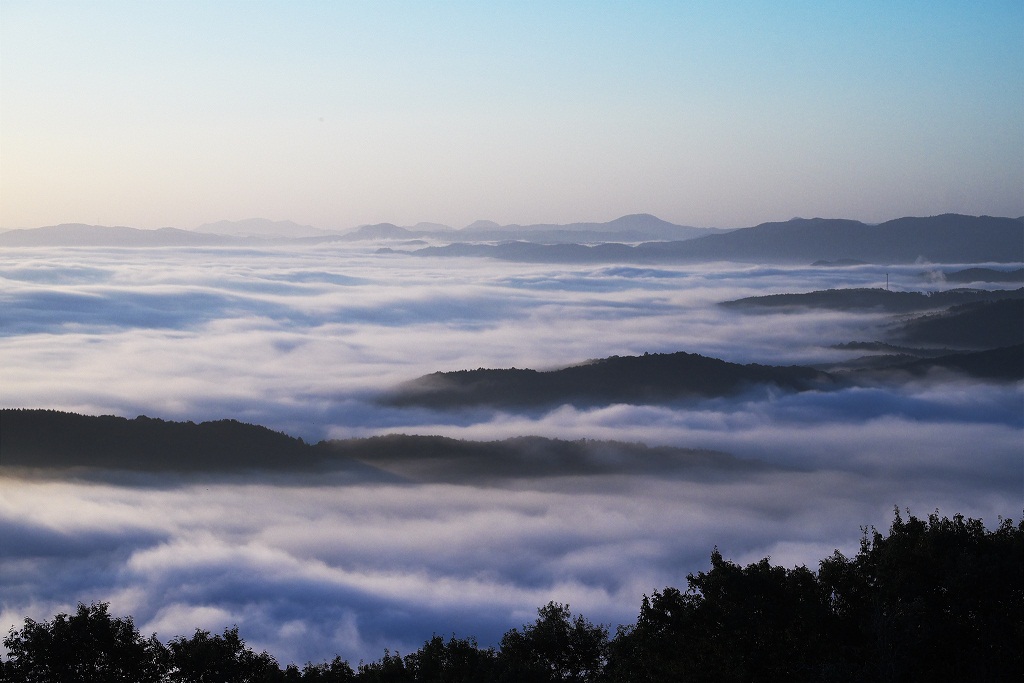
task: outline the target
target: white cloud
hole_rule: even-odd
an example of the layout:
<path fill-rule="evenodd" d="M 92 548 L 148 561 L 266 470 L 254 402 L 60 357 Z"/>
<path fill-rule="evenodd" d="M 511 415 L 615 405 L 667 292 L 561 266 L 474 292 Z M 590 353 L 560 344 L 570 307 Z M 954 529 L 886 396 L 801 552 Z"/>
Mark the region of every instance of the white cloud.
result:
<path fill-rule="evenodd" d="M 373 402 L 377 392 L 431 371 L 481 367 L 555 367 L 607 355 L 682 350 L 746 362 L 783 363 L 842 358 L 829 344 L 876 337 L 886 316 L 818 313 L 747 316 L 713 306 L 718 301 L 761 293 L 878 285 L 886 270 L 711 266 L 612 271 L 604 267 L 509 264 L 479 259 L 436 260 L 376 255 L 363 247 L 280 250 L 43 251 L 1 253 L 3 405 L 198 420 L 234 417 L 314 439 L 402 432 L 487 440 L 533 434 L 563 439 L 607 439 L 720 450 L 771 466 L 696 478 L 689 471 L 626 476 L 530 476 L 453 484 L 424 479 L 399 485 L 234 478 L 154 481 L 141 485 L 0 478 L 0 533 L 19 542 L 0 547 L 1 631 L 29 616 L 42 620 L 81 601 L 105 600 L 165 639 L 199 627 L 218 631 L 237 622 L 249 643 L 288 661 L 378 658 L 384 647 L 414 649 L 434 632 L 475 635 L 488 645 L 551 599 L 569 603 L 595 621 L 618 623 L 635 619 L 642 593 L 685 582 L 685 573 L 706 568 L 712 546 L 741 563 L 769 555 L 782 564 L 814 563 L 835 548 L 854 552 L 864 523 L 887 527 L 893 505 L 984 517 L 1018 515 L 1022 387 L 960 383 L 783 395 L 766 393 L 668 406 L 568 407 L 522 414 L 477 410 L 454 413 L 386 408 Z M 918 268 L 889 268 L 893 287 L 917 287 Z M 87 295 L 96 306 L 32 308 L 38 301 L 74 302 Z"/>

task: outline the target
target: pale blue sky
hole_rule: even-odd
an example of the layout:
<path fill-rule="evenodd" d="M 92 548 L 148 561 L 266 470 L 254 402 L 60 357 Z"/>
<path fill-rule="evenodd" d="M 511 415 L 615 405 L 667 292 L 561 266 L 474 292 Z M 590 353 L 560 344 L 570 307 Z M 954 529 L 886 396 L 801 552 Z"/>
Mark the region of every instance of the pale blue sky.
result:
<path fill-rule="evenodd" d="M 609 220 L 625 213 L 650 212 L 680 224 L 733 226 L 814 214 L 872 221 L 949 212 L 1024 215 L 1024 3 L 1019 2 L 574 2 L 570 3 L 368 2 L 0 2 L 0 228 L 32 227 L 63 222 L 190 227 L 211 221 L 259 216 L 343 229 L 363 223 L 437 221 L 459 227 L 479 218 L 518 223 Z"/>

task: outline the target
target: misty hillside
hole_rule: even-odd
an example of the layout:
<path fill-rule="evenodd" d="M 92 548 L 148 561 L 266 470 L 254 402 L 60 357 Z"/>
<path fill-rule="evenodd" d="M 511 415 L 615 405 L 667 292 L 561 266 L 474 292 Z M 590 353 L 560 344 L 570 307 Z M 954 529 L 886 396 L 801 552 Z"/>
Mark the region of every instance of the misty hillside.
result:
<path fill-rule="evenodd" d="M 527 369 L 481 369 L 433 373 L 402 385 L 385 399 L 387 404 L 403 406 L 418 405 L 441 409 L 474 406 L 512 407 L 547 406 L 568 403 L 575 405 L 604 405 L 616 403 L 643 404 L 660 403 L 683 398 L 724 396 L 738 393 L 757 385 L 769 385 L 786 391 L 802 391 L 827 387 L 835 380 L 827 374 L 810 368 L 795 366 L 782 367 L 753 364 L 743 365 L 689 353 L 680 352 L 668 354 L 647 354 L 643 356 L 611 357 L 558 370 L 543 372 Z"/>
<path fill-rule="evenodd" d="M 302 441 L 264 427 L 228 420 L 195 423 L 168 421 L 142 416 L 132 419 L 107 415 L 94 417 L 50 410 L 0 410 L 0 466 L 59 468 L 63 467 L 113 468 L 140 471 L 226 471 L 252 469 L 290 470 L 315 468 L 322 464 L 323 455 Z"/>
<path fill-rule="evenodd" d="M 1024 282 L 1024 267 L 1011 270 L 1000 270 L 980 267 L 978 268 L 971 268 L 945 273 L 942 278 L 949 282 L 967 283 L 978 282 L 994 283 L 1003 282 L 1013 283 Z"/>
<path fill-rule="evenodd" d="M 943 263 L 1018 263 L 1024 261 L 1024 223 L 1016 219 L 946 214 L 921 218 L 902 218 L 876 225 L 841 219 L 795 219 L 781 223 L 770 223 L 682 241 L 650 242 L 633 246 L 619 245 L 613 250 L 577 245 L 570 248 L 542 247 L 526 249 L 518 245 L 454 245 L 421 249 L 412 253 L 426 256 L 485 256 L 514 261 L 598 263 L 612 260 L 635 263 L 729 261 L 764 263 L 811 263 L 819 261 L 840 262 L 858 261 L 883 264 L 924 262 Z"/>
<path fill-rule="evenodd" d="M 977 302 L 955 306 L 943 312 L 919 317 L 900 324 L 890 332 L 892 339 L 905 344 L 951 347 L 961 349 L 986 349 L 1010 346 L 1024 343 L 1024 299 L 1015 298 Z"/>
<path fill-rule="evenodd" d="M 875 375 L 880 378 L 888 377 L 885 371 L 896 371 L 904 372 L 917 376 L 925 375 L 935 370 L 945 370 L 980 379 L 988 379 L 1004 381 L 1019 381 L 1024 379 L 1024 342 L 1011 346 L 981 351 L 950 354 L 929 358 L 909 359 L 905 356 L 889 357 L 889 362 L 880 362 L 875 364 L 876 369 L 884 371 Z"/>
<path fill-rule="evenodd" d="M 229 420 L 201 423 L 168 421 L 142 416 L 133 419 L 111 416 L 90 416 L 50 410 L 1 409 L 0 418 L 0 467 L 38 469 L 76 468 L 198 474 L 220 474 L 258 471 L 284 473 L 354 470 L 369 481 L 407 480 L 456 482 L 510 478 L 655 473 L 663 475 L 703 476 L 765 469 L 766 465 L 714 451 L 593 440 L 569 441 L 539 437 L 521 437 L 489 442 L 466 441 L 436 436 L 399 435 L 326 441 L 313 445 L 260 426 Z"/>
<path fill-rule="evenodd" d="M 502 479 L 619 474 L 657 474 L 663 476 L 701 477 L 767 469 L 764 463 L 739 459 L 723 452 L 610 441 L 581 440 L 571 441 L 531 436 L 484 442 L 460 440 L 437 436 L 387 435 L 373 438 L 322 442 L 317 447 L 337 456 L 358 461 L 405 478 L 420 481 L 459 483 Z"/>
<path fill-rule="evenodd" d="M 973 289 L 957 289 L 931 293 L 895 291 L 879 288 L 847 288 L 801 293 L 763 295 L 722 302 L 720 306 L 752 310 L 765 309 L 774 310 L 790 308 L 822 308 L 834 310 L 877 310 L 896 313 L 902 313 L 940 309 L 964 304 L 1003 299 L 1024 299 L 1024 288 L 1010 291 L 992 291 Z"/>

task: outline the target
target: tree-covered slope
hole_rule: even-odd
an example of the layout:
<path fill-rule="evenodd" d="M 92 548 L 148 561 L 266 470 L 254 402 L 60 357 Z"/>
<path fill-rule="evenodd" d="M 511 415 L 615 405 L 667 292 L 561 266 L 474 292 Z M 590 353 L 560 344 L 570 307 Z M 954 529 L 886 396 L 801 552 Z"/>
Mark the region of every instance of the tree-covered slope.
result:
<path fill-rule="evenodd" d="M 801 391 L 831 386 L 834 380 L 828 374 L 806 367 L 732 363 L 695 354 L 678 352 L 667 354 L 646 354 L 642 356 L 615 356 L 575 366 L 544 372 L 528 369 L 481 369 L 434 373 L 402 385 L 384 400 L 392 405 L 421 405 L 439 408 L 478 406 L 538 407 L 566 403 L 577 405 L 603 405 L 615 403 L 650 404 L 682 399 L 732 395 L 758 385 L 768 385 L 788 391 Z"/>

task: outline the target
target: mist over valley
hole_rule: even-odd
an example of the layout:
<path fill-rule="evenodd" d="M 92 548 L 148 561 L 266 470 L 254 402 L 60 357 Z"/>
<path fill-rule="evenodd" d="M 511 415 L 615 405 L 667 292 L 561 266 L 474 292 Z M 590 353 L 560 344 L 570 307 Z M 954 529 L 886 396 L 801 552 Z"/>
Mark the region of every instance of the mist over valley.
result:
<path fill-rule="evenodd" d="M 0 355 L 5 363 L 0 430 L 0 526 L 4 602 L 0 614 L 7 626 L 100 599 L 162 637 L 238 625 L 249 644 L 286 662 L 375 659 L 387 648 L 410 653 L 441 628 L 491 644 L 550 600 L 565 602 L 597 623 L 629 623 L 641 598 L 705 567 L 713 547 L 740 564 L 761 559 L 791 567 L 857 548 L 861 525 L 887 526 L 894 505 L 924 514 L 937 509 L 993 520 L 1018 514 L 1024 410 L 1020 261 L 825 264 L 727 261 L 641 263 L 510 260 L 477 255 L 429 259 L 394 246 L 394 240 L 244 239 L 240 242 L 105 246 L 107 242 L 5 247 L 0 252 Z"/>

